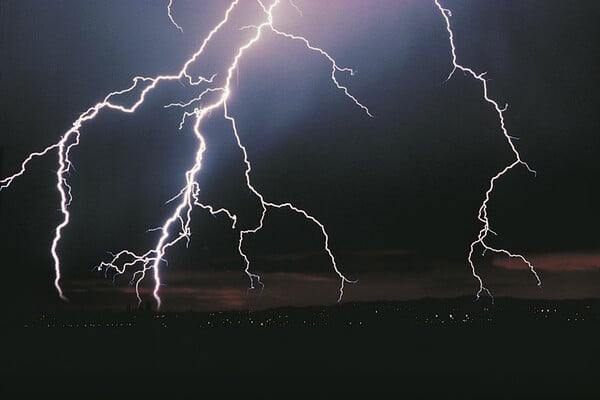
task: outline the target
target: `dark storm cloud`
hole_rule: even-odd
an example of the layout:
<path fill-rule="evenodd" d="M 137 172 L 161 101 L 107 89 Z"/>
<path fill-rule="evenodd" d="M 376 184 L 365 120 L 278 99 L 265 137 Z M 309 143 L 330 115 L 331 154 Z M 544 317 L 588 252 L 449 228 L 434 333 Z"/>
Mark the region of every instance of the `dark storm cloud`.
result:
<path fill-rule="evenodd" d="M 555 253 L 532 255 L 528 257 L 529 261 L 538 269 L 552 271 L 587 271 L 600 270 L 600 253 L 596 252 L 565 252 L 563 253 Z M 504 258 L 494 259 L 494 265 L 509 269 L 522 269 L 525 265 L 515 260 Z"/>
<path fill-rule="evenodd" d="M 189 271 L 185 272 L 168 272 L 163 275 L 166 284 L 161 290 L 165 311 L 207 311 L 257 309 L 286 306 L 335 305 L 340 281 L 331 273 L 301 273 L 267 272 L 261 274 L 265 285 L 264 290 L 248 290 L 248 280 L 241 272 Z M 432 269 L 407 273 L 402 271 L 364 271 L 353 276 L 359 283 L 345 285 L 344 302 L 392 300 L 411 300 L 425 297 L 448 298 L 459 296 L 476 296 L 477 282 L 461 264 L 450 266 L 446 264 Z M 597 283 L 600 278 L 600 271 L 542 271 L 543 285 L 541 290 L 525 271 L 498 268 L 485 273 L 485 278 L 495 297 L 516 297 L 538 299 L 559 299 L 594 298 L 598 297 Z M 123 284 L 114 286 L 107 282 L 99 286 L 96 279 L 67 282 L 67 290 L 72 293 L 69 308 L 86 308 L 123 310 L 127 307 L 136 308 L 137 302 L 134 289 Z M 141 289 L 142 301 L 152 303 L 151 287 Z M 53 306 L 65 308 L 64 303 Z M 485 296 L 480 301 L 489 302 Z"/>

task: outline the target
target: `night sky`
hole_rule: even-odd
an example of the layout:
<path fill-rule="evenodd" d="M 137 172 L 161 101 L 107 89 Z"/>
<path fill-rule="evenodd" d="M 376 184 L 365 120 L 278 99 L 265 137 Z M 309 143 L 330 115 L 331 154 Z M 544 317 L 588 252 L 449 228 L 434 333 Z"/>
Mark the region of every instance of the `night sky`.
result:
<path fill-rule="evenodd" d="M 465 257 L 481 226 L 476 215 L 491 176 L 513 160 L 492 108 L 482 100 L 482 85 L 458 72 L 445 81 L 452 68 L 449 42 L 443 18 L 432 0 L 324 2 L 295 0 L 301 15 L 285 0 L 275 14 L 276 28 L 306 37 L 357 74 L 337 76 L 374 116 L 370 118 L 330 82 L 330 64 L 298 43 L 268 33 L 241 59 L 229 105 L 253 166 L 252 183 L 271 202 L 292 202 L 325 223 L 341 270 L 359 283 L 346 286 L 345 301 L 474 295 L 478 288 Z M 442 1 L 451 11 L 459 62 L 487 74 L 490 96 L 509 105 L 505 122 L 523 158 L 538 172 L 536 177 L 520 166 L 501 179 L 488 206 L 493 230 L 498 233 L 489 243 L 524 255 L 537 266 L 544 285 L 541 291 L 525 265 L 490 255 L 476 258 L 481 275 L 494 295 L 534 298 L 598 297 L 600 293 L 600 216 L 597 64 L 600 5 L 590 1 Z M 81 113 L 104 98 L 107 93 L 130 86 L 133 77 L 176 73 L 224 13 L 229 1 L 174 0 L 173 15 L 183 33 L 168 20 L 166 1 L 1 0 L 0 5 L 0 169 L 2 177 L 15 173 L 26 156 L 59 140 Z M 175 205 L 164 203 L 180 191 L 197 146 L 189 123 L 178 131 L 182 110 L 162 106 L 198 96 L 197 90 L 174 81 L 160 85 L 134 115 L 107 110 L 83 127 L 80 146 L 73 150 L 71 222 L 60 245 L 66 295 L 71 299 L 70 307 L 124 308 L 137 302 L 125 276 L 114 283 L 92 268 L 109 257 L 107 252 L 127 248 L 141 253 L 154 246 L 158 233 L 145 231 L 161 225 Z M 219 309 L 336 303 L 339 283 L 324 252 L 318 227 L 286 210 L 268 211 L 263 231 L 245 240 L 244 250 L 267 286 L 262 294 L 247 292 L 248 282 L 237 248 L 238 233 L 225 216 L 214 217 L 199 208 L 194 211 L 190 247 L 181 243 L 169 250 L 162 294 L 165 309 Z M 0 242 L 3 297 L 17 307 L 48 307 L 60 304 L 53 287 L 53 265 L 49 249 L 55 227 L 61 217 L 55 184 L 56 156 L 54 152 L 29 164 L 29 172 L 0 193 Z M 199 179 L 202 202 L 233 210 L 239 217 L 239 228 L 254 228 L 260 216 L 260 203 L 245 186 L 243 158 L 228 123 L 218 110 L 201 126 L 208 145 Z M 194 73 L 220 78 L 238 46 L 253 32 L 238 28 L 256 23 L 261 15 L 256 2 L 243 2 L 194 68 Z"/>

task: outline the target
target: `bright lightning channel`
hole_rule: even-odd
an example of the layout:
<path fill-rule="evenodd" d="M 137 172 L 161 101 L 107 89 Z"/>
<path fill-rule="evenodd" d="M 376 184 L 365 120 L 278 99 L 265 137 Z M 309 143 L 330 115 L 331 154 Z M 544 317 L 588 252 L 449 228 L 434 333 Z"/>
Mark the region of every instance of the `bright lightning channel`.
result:
<path fill-rule="evenodd" d="M 514 253 L 502 248 L 495 248 L 486 243 L 486 239 L 491 232 L 494 236 L 496 233 L 491 229 L 488 214 L 488 204 L 497 181 L 515 167 L 522 165 L 530 172 L 535 175 L 536 171 L 531 168 L 522 158 L 514 143 L 516 138 L 510 135 L 505 125 L 505 121 L 504 114 L 508 106 L 500 107 L 497 101 L 489 97 L 488 85 L 484 77 L 486 73 L 477 73 L 472 69 L 458 63 L 453 31 L 450 21 L 452 15 L 451 10 L 443 7 L 438 0 L 433 0 L 444 19 L 451 49 L 452 60 L 453 68 L 447 79 L 450 79 L 455 72 L 459 70 L 481 83 L 483 91 L 483 99 L 493 107 L 497 115 L 500 128 L 515 158 L 512 162 L 507 165 L 491 178 L 489 182 L 489 186 L 485 193 L 484 199 L 478 211 L 478 219 L 483 225 L 478 234 L 476 239 L 471 243 L 468 255 L 468 261 L 471 268 L 472 274 L 479 284 L 479 288 L 476 294 L 477 300 L 484 291 L 493 299 L 493 297 L 489 289 L 485 286 L 481 277 L 477 272 L 473 258 L 477 245 L 483 247 L 483 254 L 488 251 L 499 254 L 518 259 L 525 263 L 536 279 L 538 287 L 541 287 L 541 281 L 539 276 L 533 265 L 523 255 Z"/>
<path fill-rule="evenodd" d="M 167 8 L 167 13 L 169 18 L 171 22 L 179 31 L 183 33 L 183 28 L 179 25 L 178 25 L 173 16 L 172 11 L 173 0 L 169 0 L 169 2 Z"/>
<path fill-rule="evenodd" d="M 179 194 L 166 203 L 180 199 L 175 211 L 158 230 L 162 233 L 155 247 L 140 256 L 126 249 L 114 255 L 111 261 L 101 263 L 97 269 L 114 269 L 117 274 L 124 274 L 127 268 L 139 264 L 143 267 L 135 271 L 130 283 L 135 286 L 138 300 L 142 301 L 139 291 L 139 285 L 149 270 L 153 272 L 155 284 L 153 294 L 159 308 L 161 303 L 159 292 L 161 283 L 159 269 L 160 263 L 166 263 L 165 254 L 167 249 L 184 239 L 189 242 L 191 233 L 190 226 L 193 206 L 199 206 L 214 215 L 224 213 L 232 220 L 232 229 L 236 228 L 237 216 L 225 208 L 215 210 L 212 206 L 201 203 L 198 198 L 200 189 L 195 179 L 202 167 L 203 155 L 206 149 L 206 143 L 200 131 L 201 121 L 214 110 L 222 107 L 224 117 L 230 121 L 237 144 L 244 156 L 246 185 L 261 201 L 262 212 L 258 225 L 252 229 L 240 230 L 238 250 L 246 264 L 245 271 L 250 280 L 250 288 L 255 288 L 254 281 L 263 286 L 260 276 L 250 271 L 250 262 L 243 250 L 243 242 L 246 235 L 257 232 L 262 228 L 268 207 L 275 208 L 287 208 L 302 215 L 320 227 L 324 237 L 324 247 L 341 282 L 338 301 L 342 300 L 344 283 L 351 282 L 339 270 L 334 256 L 329 247 L 329 237 L 324 226 L 313 216 L 289 203 L 277 204 L 266 201 L 251 182 L 251 165 L 245 148 L 238 133 L 235 119 L 228 112 L 227 101 L 229 97 L 231 79 L 243 54 L 258 41 L 265 30 L 289 39 L 303 42 L 306 48 L 319 53 L 331 63 L 331 81 L 340 90 L 368 115 L 372 116 L 368 108 L 360 102 L 337 80 L 336 73 L 340 72 L 355 73 L 349 68 L 339 67 L 333 58 L 324 50 L 314 46 L 304 37 L 290 34 L 277 29 L 273 26 L 273 11 L 281 0 L 276 0 L 267 8 L 262 1 L 256 0 L 266 15 L 266 21 L 259 25 L 249 27 L 256 30 L 255 36 L 239 49 L 228 69 L 225 84 L 220 87 L 211 87 L 202 91 L 198 97 L 185 103 L 174 103 L 166 106 L 188 107 L 209 92 L 220 92 L 221 96 L 213 103 L 184 112 L 179 128 L 183 127 L 187 117 L 195 117 L 193 131 L 199 142 L 194 165 L 185 174 L 186 184 Z M 0 190 L 8 188 L 16 178 L 24 174 L 29 163 L 34 159 L 45 155 L 54 150 L 58 150 L 58 168 L 56 172 L 56 188 L 60 196 L 60 209 L 64 219 L 56 226 L 51 248 L 55 274 L 54 285 L 61 299 L 67 300 L 60 285 L 61 267 L 57 249 L 62 237 L 62 231 L 70 222 L 69 206 L 72 200 L 71 189 L 66 178 L 71 170 L 70 151 L 79 144 L 80 130 L 86 122 L 94 119 L 102 109 L 107 108 L 133 114 L 144 102 L 146 97 L 160 82 L 185 79 L 189 85 L 212 84 L 215 77 L 194 79 L 188 72 L 189 67 L 202 55 L 206 46 L 217 32 L 228 22 L 231 13 L 240 0 L 235 0 L 228 7 L 222 20 L 209 33 L 196 53 L 191 56 L 176 75 L 161 75 L 154 77 L 135 77 L 131 86 L 125 89 L 109 93 L 103 100 L 82 113 L 60 140 L 41 151 L 32 153 L 22 162 L 20 170 L 12 175 L 0 180 Z M 453 68 L 448 77 L 449 80 L 457 69 L 482 83 L 483 99 L 493 106 L 498 116 L 500 128 L 516 159 L 491 178 L 478 214 L 478 219 L 483 225 L 475 240 L 471 243 L 468 259 L 473 275 L 479 283 L 477 299 L 484 290 L 493 298 L 489 289 L 484 286 L 482 279 L 477 273 L 473 259 L 476 246 L 482 246 L 484 252 L 489 251 L 519 259 L 527 265 L 541 287 L 541 281 L 532 264 L 522 255 L 488 245 L 486 241 L 489 233 L 495 234 L 490 225 L 487 207 L 497 180 L 519 165 L 525 166 L 530 172 L 535 173 L 521 157 L 514 143 L 515 138 L 509 134 L 505 126 L 504 113 L 508 107 L 500 107 L 497 102 L 488 96 L 488 87 L 484 75 L 458 63 L 453 33 L 450 21 L 451 11 L 443 7 L 438 0 L 434 1 L 445 21 L 451 49 Z M 132 92 L 139 87 L 143 87 L 138 100 L 129 107 L 112 102 L 113 97 Z M 167 12 L 170 20 L 177 29 L 183 32 L 172 16 L 172 0 L 168 1 Z M 170 232 L 172 225 L 179 225 L 179 232 L 172 238 Z M 291 6 L 301 13 L 294 3 L 290 1 Z"/>
<path fill-rule="evenodd" d="M 331 81 L 341 91 L 368 115 L 372 116 L 368 108 L 349 92 L 348 88 L 339 83 L 336 73 L 355 74 L 352 69 L 339 66 L 334 59 L 324 50 L 311 44 L 305 37 L 290 34 L 274 28 L 273 10 L 280 4 L 280 0 L 275 0 L 268 7 L 260 0 L 256 1 L 264 12 L 265 19 L 261 24 L 250 27 L 256 30 L 254 36 L 242 46 L 238 50 L 226 71 L 224 85 L 207 88 L 196 98 L 184 103 L 173 103 L 164 107 L 176 106 L 184 108 L 200 100 L 207 93 L 221 93 L 215 102 L 202 106 L 196 107 L 191 111 L 184 111 L 179 128 L 181 129 L 187 118 L 194 118 L 193 131 L 198 141 L 194 164 L 185 173 L 185 185 L 178 194 L 166 203 L 178 201 L 175 210 L 159 228 L 153 229 L 160 232 L 160 236 L 154 248 L 141 255 L 129 250 L 123 250 L 113 255 L 109 262 L 101 262 L 96 268 L 104 271 L 114 270 L 116 275 L 124 274 L 127 269 L 137 266 L 129 283 L 135 287 L 138 302 L 142 302 L 139 286 L 148 273 L 152 272 L 154 280 L 153 296 L 159 309 L 161 305 L 159 290 L 161 285 L 160 266 L 166 262 L 166 250 L 183 240 L 189 242 L 191 233 L 191 214 L 194 206 L 199 206 L 214 215 L 223 213 L 232 220 L 232 228 L 236 228 L 237 216 L 225 208 L 216 209 L 199 201 L 199 186 L 195 178 L 201 170 L 206 143 L 201 131 L 201 123 L 213 110 L 222 109 L 224 118 L 230 121 L 237 144 L 244 155 L 246 186 L 260 200 L 262 211 L 258 225 L 251 229 L 239 230 L 238 250 L 245 263 L 245 272 L 250 280 L 250 289 L 255 288 L 255 282 L 264 287 L 259 275 L 250 271 L 250 262 L 243 250 L 244 237 L 261 230 L 268 208 L 289 209 L 317 225 L 321 230 L 324 240 L 324 248 L 330 258 L 334 270 L 340 279 L 339 302 L 344 295 L 344 283 L 353 283 L 339 269 L 329 245 L 329 237 L 323 224 L 313 216 L 290 203 L 277 204 L 267 201 L 251 182 L 251 166 L 246 149 L 238 133 L 236 120 L 228 111 L 228 101 L 231 91 L 231 80 L 243 55 L 268 31 L 291 40 L 302 42 L 307 49 L 320 54 L 331 64 Z M 54 150 L 58 151 L 58 168 L 56 172 L 56 188 L 59 193 L 62 221 L 56 226 L 51 248 L 55 274 L 54 285 L 60 298 L 66 301 L 61 285 L 61 265 L 57 250 L 62 236 L 62 231 L 70 222 L 69 206 L 72 200 L 70 187 L 66 180 L 72 166 L 69 156 L 72 149 L 78 145 L 83 125 L 97 116 L 103 109 L 107 108 L 126 113 L 134 113 L 154 88 L 163 81 L 186 81 L 190 86 L 212 85 L 215 77 L 194 79 L 188 72 L 189 68 L 203 53 L 208 43 L 228 21 L 239 0 L 234 0 L 227 9 L 223 18 L 207 35 L 199 48 L 185 63 L 177 74 L 152 77 L 135 76 L 131 87 L 109 93 L 103 100 L 82 113 L 60 140 L 41 151 L 32 153 L 22 162 L 20 170 L 12 175 L 0 180 L 0 190 L 9 187 L 15 179 L 25 173 L 30 162 L 35 158 L 43 156 Z M 143 88 L 135 103 L 129 107 L 113 102 L 113 98 L 133 91 L 139 88 Z M 169 19 L 179 30 L 183 31 L 173 18 L 171 13 L 172 1 L 167 6 Z M 172 235 L 170 230 L 177 226 L 178 232 Z"/>

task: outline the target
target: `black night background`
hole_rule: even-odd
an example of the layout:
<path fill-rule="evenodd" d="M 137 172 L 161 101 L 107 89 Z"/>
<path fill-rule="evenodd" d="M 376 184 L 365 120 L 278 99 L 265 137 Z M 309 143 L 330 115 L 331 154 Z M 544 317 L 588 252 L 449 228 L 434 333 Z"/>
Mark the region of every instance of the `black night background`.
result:
<path fill-rule="evenodd" d="M 342 301 L 337 304 L 339 281 L 324 250 L 322 233 L 313 223 L 288 210 L 268 210 L 262 230 L 244 240 L 244 251 L 266 288 L 251 292 L 237 244 L 240 229 L 253 229 L 260 219 L 260 202 L 246 187 L 243 155 L 222 112 L 215 109 L 201 127 L 207 146 L 198 180 L 201 202 L 235 211 L 239 226 L 232 230 L 229 218 L 194 208 L 190 244 L 179 243 L 167 251 L 168 266 L 162 265 L 161 310 L 152 299 L 152 276 L 144 279 L 140 308 L 127 274 L 114 280 L 93 268 L 123 248 L 142 253 L 154 246 L 159 234 L 148 230 L 160 226 L 176 206 L 166 202 L 180 191 L 197 149 L 191 119 L 179 130 L 183 109 L 164 105 L 197 97 L 198 89 L 177 81 L 161 83 L 133 115 L 105 109 L 82 127 L 80 144 L 72 150 L 70 222 L 58 247 L 67 304 L 57 297 L 50 246 L 62 214 L 56 189 L 57 151 L 30 162 L 26 173 L 0 192 L 0 260 L 6 339 L 2 375 L 9 378 L 39 377 L 43 385 L 29 390 L 75 390 L 111 388 L 196 391 L 235 390 L 253 392 L 278 388 L 290 393 L 338 388 L 343 392 L 393 390 L 400 394 L 438 392 L 452 398 L 514 388 L 511 398 L 537 393 L 594 394 L 600 313 L 600 213 L 597 69 L 600 5 L 592 1 L 439 0 L 450 11 L 459 62 L 487 75 L 490 97 L 507 106 L 506 125 L 523 159 L 538 172 L 535 176 L 520 165 L 498 180 L 488 207 L 493 236 L 489 243 L 526 256 L 540 273 L 542 289 L 523 262 L 490 253 L 475 256 L 477 271 L 496 298 L 475 298 L 478 286 L 467 261 L 468 248 L 482 227 L 476 216 L 491 177 L 514 159 L 492 107 L 483 101 L 481 84 L 457 70 L 447 81 L 453 66 L 444 18 L 432 0 L 282 1 L 275 13 L 275 27 L 307 38 L 356 74 L 337 73 L 341 83 L 374 114 L 372 119 L 331 83 L 331 64 L 304 46 L 268 32 L 240 59 L 227 104 L 252 164 L 252 183 L 270 202 L 290 202 L 314 215 L 326 228 L 340 270 L 357 284 L 346 284 Z M 0 180 L 17 172 L 27 155 L 58 141 L 80 115 L 112 91 L 130 87 L 133 77 L 176 73 L 222 17 L 230 1 L 174 0 L 170 11 L 183 33 L 169 20 L 166 1 L 0 0 Z M 263 15 L 258 1 L 243 1 L 194 67 L 194 73 L 220 80 L 237 49 Z M 27 390 L 16 384 L 4 390 Z"/>

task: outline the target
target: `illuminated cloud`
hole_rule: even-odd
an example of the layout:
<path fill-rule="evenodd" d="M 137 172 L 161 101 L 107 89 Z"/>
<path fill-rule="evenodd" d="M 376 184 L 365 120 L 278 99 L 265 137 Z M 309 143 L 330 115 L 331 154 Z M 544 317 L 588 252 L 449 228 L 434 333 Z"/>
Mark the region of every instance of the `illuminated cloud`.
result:
<path fill-rule="evenodd" d="M 557 271 L 561 272 L 568 271 L 591 271 L 600 270 L 600 252 L 564 252 L 560 253 L 552 253 L 529 256 L 530 261 L 535 265 L 537 269 L 549 271 Z M 496 258 L 493 265 L 512 270 L 519 270 L 525 268 L 521 261 L 503 258 Z"/>

